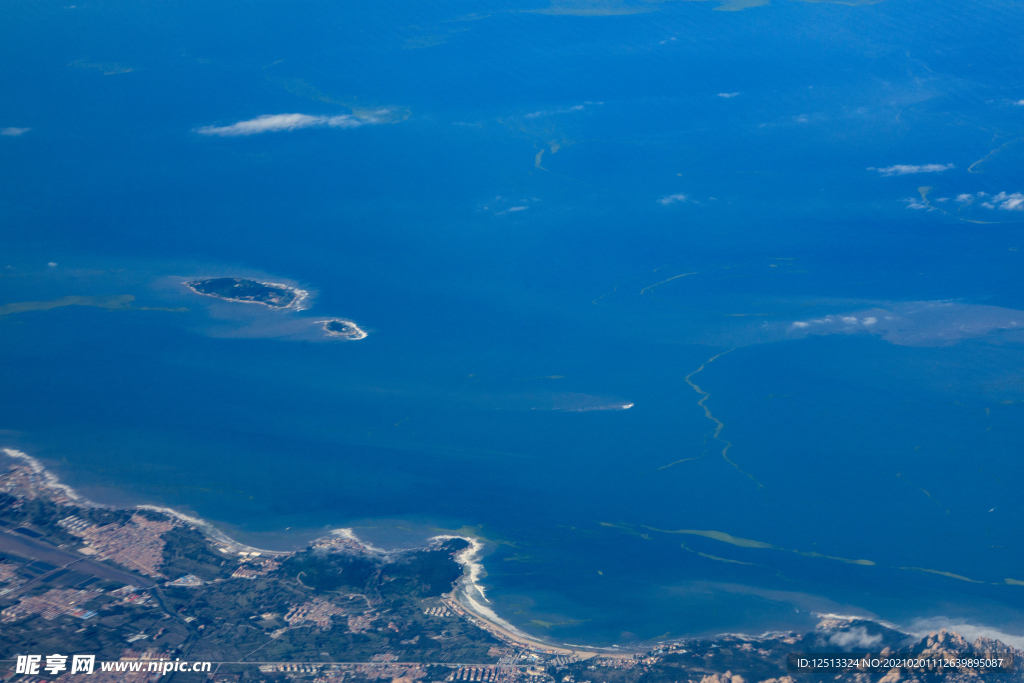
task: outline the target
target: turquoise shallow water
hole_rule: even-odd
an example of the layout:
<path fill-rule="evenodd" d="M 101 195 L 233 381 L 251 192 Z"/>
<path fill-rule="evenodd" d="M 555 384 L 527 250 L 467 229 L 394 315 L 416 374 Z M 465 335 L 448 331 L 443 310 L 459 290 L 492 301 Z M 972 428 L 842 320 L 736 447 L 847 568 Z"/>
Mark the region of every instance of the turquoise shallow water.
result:
<path fill-rule="evenodd" d="M 329 527 L 350 526 L 383 545 L 412 543 L 441 529 L 471 531 L 490 541 L 485 585 L 497 611 L 522 629 L 566 642 L 627 643 L 658 636 L 808 627 L 821 612 L 866 614 L 908 625 L 930 617 L 1024 633 L 1020 530 L 1021 349 L 1019 155 L 1021 83 L 1013 7 L 888 1 L 864 6 L 788 2 L 721 12 L 711 3 L 621 3 L 361 5 L 42 5 L 5 10 L 0 118 L 2 245 L 3 435 L 97 499 L 174 505 L 248 538 L 282 545 Z M 283 312 L 195 297 L 179 286 L 185 278 L 224 275 L 288 282 L 315 294 L 309 311 Z M 301 113 L 299 129 L 221 136 L 196 131 L 284 113 Z M 325 342 L 313 323 L 325 317 L 350 317 L 371 334 L 359 343 Z M 329 125 L 339 115 L 360 126 Z"/>

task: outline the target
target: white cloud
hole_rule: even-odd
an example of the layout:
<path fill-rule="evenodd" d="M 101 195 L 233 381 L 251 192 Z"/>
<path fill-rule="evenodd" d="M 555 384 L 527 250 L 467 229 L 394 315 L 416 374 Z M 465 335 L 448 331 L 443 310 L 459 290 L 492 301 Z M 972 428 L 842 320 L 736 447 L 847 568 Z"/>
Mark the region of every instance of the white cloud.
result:
<path fill-rule="evenodd" d="M 561 108 L 549 111 L 547 110 L 538 111 L 526 114 L 524 118 L 530 119 L 557 114 L 569 113 L 581 111 L 586 107 L 582 104 L 566 108 Z M 599 102 L 595 104 L 604 104 Z M 591 104 L 590 102 L 585 104 Z"/>
<path fill-rule="evenodd" d="M 733 98 L 740 95 L 740 93 L 738 92 L 726 93 L 722 92 L 717 94 L 718 97 L 725 98 Z"/>
<path fill-rule="evenodd" d="M 982 206 L 992 209 L 997 208 L 1002 210 L 1015 211 L 1024 211 L 1024 194 L 1018 192 L 1010 194 L 1001 191 L 999 194 L 993 196 L 991 200 L 982 203 Z"/>
<path fill-rule="evenodd" d="M 685 202 L 687 199 L 687 195 L 680 193 L 664 196 L 656 201 L 665 206 L 673 204 L 679 202 Z"/>
<path fill-rule="evenodd" d="M 7 128 L 0 129 L 0 135 L 5 136 L 19 136 L 31 130 L 30 128 L 5 127 Z"/>
<path fill-rule="evenodd" d="M 807 321 L 798 321 L 791 323 L 791 329 L 802 329 L 815 326 L 818 333 L 828 333 L 857 331 L 856 329 L 852 329 L 848 326 L 857 325 L 871 326 L 877 323 L 877 317 L 866 317 L 862 320 L 854 315 L 837 316 L 835 315 L 828 315 L 822 318 L 814 319 Z M 838 325 L 840 321 L 847 327 L 840 329 Z"/>
<path fill-rule="evenodd" d="M 495 202 L 500 206 L 494 207 L 495 211 L 494 216 L 503 216 L 512 213 L 516 213 L 528 210 L 531 206 L 531 203 L 539 201 L 537 198 L 510 199 L 499 196 L 495 197 Z M 491 206 L 485 206 L 482 208 L 486 211 L 491 210 Z M 497 210 L 503 206 L 508 207 L 501 210 Z"/>
<path fill-rule="evenodd" d="M 881 642 L 882 638 L 882 634 L 868 634 L 866 628 L 862 626 L 859 626 L 846 631 L 840 631 L 833 633 L 829 639 L 829 643 L 840 647 L 844 649 L 851 648 L 867 648 Z"/>
<path fill-rule="evenodd" d="M 883 176 L 903 175 L 908 174 L 940 172 L 954 168 L 954 164 L 950 163 L 948 164 L 936 164 L 914 165 L 898 164 L 883 168 L 870 167 L 866 170 L 873 170 L 877 171 Z"/>
<path fill-rule="evenodd" d="M 885 308 L 876 308 L 791 322 L 787 327 L 787 337 L 800 338 L 809 334 L 818 335 L 868 333 L 879 335 L 882 339 L 898 345 L 927 346 L 952 344 L 962 339 L 980 337 L 998 331 L 1024 331 L 1024 311 L 993 306 L 965 304 L 947 301 L 896 302 Z"/>
<path fill-rule="evenodd" d="M 904 200 L 908 204 L 908 208 L 918 210 L 926 210 L 930 211 L 935 209 L 918 198 L 909 198 Z"/>
<path fill-rule="evenodd" d="M 372 118 L 358 118 L 348 115 L 333 116 L 328 118 L 327 125 L 331 127 L 352 128 L 367 124 L 372 124 L 380 122 L 376 119 Z"/>
<path fill-rule="evenodd" d="M 1013 193 L 1000 192 L 999 194 L 993 195 L 986 201 L 981 202 L 980 206 L 990 209 L 998 209 L 1010 211 L 1024 211 L 1024 193 L 1017 192 Z M 974 194 L 966 193 L 955 196 L 955 201 L 963 205 L 971 205 L 977 199 L 981 199 L 990 196 L 983 192 L 978 192 Z"/>
<path fill-rule="evenodd" d="M 238 122 L 228 126 L 206 126 L 195 129 L 198 134 L 230 137 L 235 136 L 245 136 L 269 132 L 291 131 L 304 128 L 323 127 L 353 128 L 366 124 L 376 123 L 377 119 L 369 118 L 359 118 L 351 115 L 325 116 L 315 116 L 295 113 L 291 114 L 264 115 L 253 119 Z"/>
<path fill-rule="evenodd" d="M 1020 106 L 1024 106 L 1024 99 L 1023 99 L 1013 103 L 1016 105 Z"/>

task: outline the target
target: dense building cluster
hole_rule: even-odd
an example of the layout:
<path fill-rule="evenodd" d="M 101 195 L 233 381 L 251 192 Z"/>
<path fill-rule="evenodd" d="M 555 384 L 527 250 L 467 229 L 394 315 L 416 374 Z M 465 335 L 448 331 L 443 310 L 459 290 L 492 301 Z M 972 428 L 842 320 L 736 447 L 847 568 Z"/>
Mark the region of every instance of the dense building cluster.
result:
<path fill-rule="evenodd" d="M 358 541 L 343 534 L 334 534 L 332 536 L 316 540 L 311 546 L 312 550 L 319 551 L 333 552 L 348 551 L 361 552 L 366 550 L 366 547 Z"/>
<path fill-rule="evenodd" d="M 163 563 L 164 533 L 171 530 L 177 524 L 173 520 L 157 521 L 135 514 L 126 524 L 114 523 L 101 526 L 91 524 L 74 515 L 61 519 L 58 524 L 70 533 L 83 539 L 88 546 L 81 552 L 95 555 L 100 559 L 108 559 L 152 577 L 165 578 L 157 569 Z"/>
<path fill-rule="evenodd" d="M 480 681 L 486 683 L 492 683 L 497 680 L 499 675 L 499 668 L 495 666 L 464 666 L 458 668 L 454 673 L 445 680 L 448 681 Z"/>
<path fill-rule="evenodd" d="M 84 605 L 98 596 L 98 591 L 63 589 L 51 589 L 41 595 L 23 598 L 18 603 L 3 610 L 0 614 L 0 622 L 10 623 L 29 616 L 39 615 L 44 619 L 51 621 L 63 615 L 67 615 L 81 619 L 88 619 L 96 615 L 96 612 L 84 609 Z"/>
<path fill-rule="evenodd" d="M 373 629 L 373 623 L 377 618 L 374 614 L 351 615 L 347 621 L 347 628 L 350 633 L 363 633 Z"/>
<path fill-rule="evenodd" d="M 6 493 L 13 496 L 18 500 L 14 505 L 19 506 L 25 502 L 44 498 L 59 505 L 72 505 L 81 501 L 67 486 L 59 484 L 55 476 L 40 466 L 37 462 L 29 460 L 18 460 L 13 463 L 6 472 L 0 475 L 0 493 Z M 11 458 L 14 451 L 3 449 L 4 453 Z"/>
<path fill-rule="evenodd" d="M 114 601 L 104 606 L 104 609 L 110 609 L 117 606 L 144 606 L 152 602 L 152 594 L 148 591 L 143 591 L 134 586 L 126 585 L 121 588 L 110 591 L 107 595 L 118 598 Z"/>
<path fill-rule="evenodd" d="M 293 628 L 311 623 L 323 630 L 328 630 L 332 628 L 332 616 L 344 616 L 346 611 L 342 608 L 329 601 L 322 598 L 317 598 L 309 602 L 292 607 L 283 618 Z"/>
<path fill-rule="evenodd" d="M 435 606 L 424 610 L 424 614 L 429 616 L 446 617 L 451 616 L 452 612 L 444 606 Z"/>
<path fill-rule="evenodd" d="M 0 561 L 0 596 L 6 595 L 20 586 L 23 582 L 18 573 L 18 569 L 15 563 Z"/>
<path fill-rule="evenodd" d="M 280 563 L 272 559 L 266 559 L 255 561 L 255 558 L 259 556 L 259 553 L 239 553 L 244 556 L 242 561 L 248 563 L 243 566 L 241 566 L 232 573 L 232 578 L 239 578 L 253 580 L 266 575 L 280 568 Z"/>

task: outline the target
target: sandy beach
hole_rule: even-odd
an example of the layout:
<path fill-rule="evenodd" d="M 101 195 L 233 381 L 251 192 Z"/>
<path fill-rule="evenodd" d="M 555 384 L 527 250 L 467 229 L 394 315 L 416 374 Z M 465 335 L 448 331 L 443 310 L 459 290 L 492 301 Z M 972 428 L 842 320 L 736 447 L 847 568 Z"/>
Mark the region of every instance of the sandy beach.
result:
<path fill-rule="evenodd" d="M 476 538 L 459 535 L 439 535 L 428 540 L 432 542 L 453 539 L 463 539 L 471 545 L 455 555 L 455 559 L 463 568 L 463 575 L 450 595 L 444 600 L 452 610 L 473 621 L 499 639 L 538 652 L 549 654 L 571 656 L 583 659 L 599 656 L 617 658 L 630 658 L 635 654 L 633 650 L 555 644 L 530 636 L 499 616 L 487 604 L 486 590 L 479 581 L 487 574 L 480 559 L 485 546 L 483 542 Z"/>

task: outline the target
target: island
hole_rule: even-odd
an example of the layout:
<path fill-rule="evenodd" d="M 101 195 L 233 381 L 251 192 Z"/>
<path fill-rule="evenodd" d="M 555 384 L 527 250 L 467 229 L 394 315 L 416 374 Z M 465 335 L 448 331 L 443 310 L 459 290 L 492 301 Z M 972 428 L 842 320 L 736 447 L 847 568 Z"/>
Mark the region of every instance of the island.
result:
<path fill-rule="evenodd" d="M 367 337 L 367 333 L 351 321 L 337 318 L 318 321 L 322 326 L 327 336 L 331 338 L 337 338 L 349 340 L 359 340 Z"/>
<path fill-rule="evenodd" d="M 284 284 L 258 281 L 250 279 L 223 277 L 189 281 L 182 283 L 195 293 L 235 302 L 261 304 L 272 308 L 302 310 L 304 301 L 309 297 L 309 292 Z"/>

